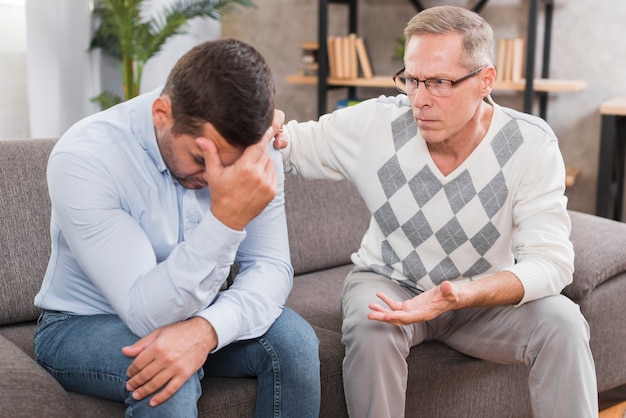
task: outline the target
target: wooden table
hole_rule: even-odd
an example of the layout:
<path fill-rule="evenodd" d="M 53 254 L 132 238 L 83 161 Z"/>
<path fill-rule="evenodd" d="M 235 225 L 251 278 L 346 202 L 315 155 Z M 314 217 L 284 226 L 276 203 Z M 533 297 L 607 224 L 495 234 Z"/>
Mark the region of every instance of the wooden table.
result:
<path fill-rule="evenodd" d="M 602 103 L 600 107 L 601 121 L 601 131 L 596 203 L 596 215 L 618 220 L 622 220 L 622 207 L 624 188 L 624 175 L 626 155 L 626 96 L 620 96 Z"/>

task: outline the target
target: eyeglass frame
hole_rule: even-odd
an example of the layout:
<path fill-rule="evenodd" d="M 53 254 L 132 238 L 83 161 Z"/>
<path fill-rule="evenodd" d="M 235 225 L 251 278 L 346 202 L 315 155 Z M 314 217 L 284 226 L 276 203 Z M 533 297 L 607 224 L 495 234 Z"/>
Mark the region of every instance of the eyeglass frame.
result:
<path fill-rule="evenodd" d="M 420 82 L 424 84 L 426 90 L 431 92 L 431 87 L 430 82 L 441 81 L 445 81 L 450 82 L 451 86 L 450 91 L 458 84 L 471 78 L 477 76 L 480 71 L 481 71 L 488 66 L 484 65 L 472 71 L 468 74 L 455 80 L 452 80 L 440 78 L 432 78 L 421 80 L 416 78 L 408 77 L 400 77 L 400 74 L 404 72 L 406 68 L 404 67 L 395 74 L 394 74 L 392 78 L 394 82 L 396 89 L 400 92 L 408 95 L 409 93 L 403 89 L 400 89 L 396 81 L 398 77 L 401 82 L 403 78 L 406 86 L 406 80 L 413 80 L 416 82 L 416 86 L 415 91 L 410 94 L 415 94 L 418 90 Z M 440 96 L 434 95 L 437 97 L 450 97 L 448 96 Z"/>

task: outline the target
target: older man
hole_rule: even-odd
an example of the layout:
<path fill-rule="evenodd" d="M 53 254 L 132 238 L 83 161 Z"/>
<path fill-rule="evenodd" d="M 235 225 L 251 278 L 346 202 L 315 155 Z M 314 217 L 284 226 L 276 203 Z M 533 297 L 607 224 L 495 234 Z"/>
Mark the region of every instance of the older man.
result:
<path fill-rule="evenodd" d="M 494 39 L 492 29 L 479 15 L 460 7 L 444 6 L 422 10 L 407 24 L 404 66 L 393 78 L 402 95 L 374 99 L 321 117 L 318 122 L 286 123 L 282 138 L 286 170 L 312 178 L 351 179 L 372 213 L 371 224 L 353 258 L 355 268 L 345 280 L 343 296 L 344 387 L 351 417 L 402 417 L 411 413 L 404 408 L 408 372 L 406 359 L 412 346 L 434 339 L 470 356 L 502 363 L 525 363 L 530 369 L 529 386 L 534 417 L 592 417 L 597 415 L 597 392 L 594 364 L 589 345 L 589 329 L 578 307 L 559 292 L 572 280 L 574 252 L 569 239 L 570 225 L 564 193 L 565 170 L 555 134 L 542 119 L 496 105 L 490 96 L 497 71 L 493 65 Z"/>

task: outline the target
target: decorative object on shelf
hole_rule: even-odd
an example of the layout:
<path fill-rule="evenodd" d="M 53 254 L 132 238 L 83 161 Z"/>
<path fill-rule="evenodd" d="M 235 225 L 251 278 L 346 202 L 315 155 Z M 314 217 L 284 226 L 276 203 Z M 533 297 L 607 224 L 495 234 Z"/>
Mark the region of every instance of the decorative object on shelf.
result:
<path fill-rule="evenodd" d="M 148 60 L 158 53 L 167 40 L 172 36 L 185 33 L 187 21 L 197 17 L 219 20 L 238 6 L 249 7 L 253 5 L 252 0 L 179 0 L 164 8 L 158 16 L 145 20 L 141 14 L 144 0 L 97 0 L 93 13 L 100 20 L 89 49 L 101 48 L 105 53 L 119 60 L 123 84 L 124 98 L 106 91 L 90 100 L 99 105 L 101 109 L 105 109 L 139 94 L 143 68 Z"/>
<path fill-rule="evenodd" d="M 355 105 L 361 102 L 363 100 L 356 98 L 352 98 L 354 99 L 341 99 L 337 100 L 336 105 L 336 109 L 339 109 Z"/>
<path fill-rule="evenodd" d="M 306 41 L 301 44 L 303 69 L 302 74 L 305 76 L 317 76 L 318 72 L 318 65 L 319 65 L 317 56 L 319 47 L 317 41 Z"/>

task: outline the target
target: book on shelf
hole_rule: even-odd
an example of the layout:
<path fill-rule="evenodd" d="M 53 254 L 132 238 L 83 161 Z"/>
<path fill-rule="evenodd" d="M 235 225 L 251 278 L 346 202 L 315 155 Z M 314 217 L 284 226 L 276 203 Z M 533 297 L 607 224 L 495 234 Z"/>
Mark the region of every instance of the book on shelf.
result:
<path fill-rule="evenodd" d="M 331 78 L 342 79 L 355 79 L 361 77 L 370 79 L 374 76 L 364 39 L 356 34 L 350 34 L 346 36 L 330 36 L 326 39 L 328 63 L 328 74 Z M 301 44 L 302 56 L 302 67 L 301 74 L 307 76 L 317 76 L 319 68 L 318 55 L 319 47 L 317 41 L 306 41 Z"/>
<path fill-rule="evenodd" d="M 362 72 L 364 78 L 369 79 L 373 77 L 373 73 L 371 65 L 365 44 L 363 38 L 357 36 L 356 41 L 356 49 L 360 65 Z"/>
<path fill-rule="evenodd" d="M 344 79 L 355 79 L 360 77 L 367 78 L 373 78 L 373 73 L 371 64 L 363 38 L 354 34 L 350 34 L 346 36 L 330 36 L 327 41 L 328 49 L 329 75 L 331 78 Z"/>
<path fill-rule="evenodd" d="M 329 73 L 336 73 L 337 71 L 337 64 L 335 60 L 335 41 L 333 37 L 328 37 L 327 42 L 327 52 L 328 60 L 327 58 Z"/>
<path fill-rule="evenodd" d="M 334 50 L 335 54 L 336 70 L 337 78 L 345 79 L 349 78 L 348 71 L 348 46 L 347 37 L 338 36 L 334 38 L 335 40 L 335 46 Z"/>
<path fill-rule="evenodd" d="M 347 38 L 347 43 L 345 46 L 347 49 L 348 74 L 348 78 L 353 79 L 357 78 L 359 73 L 358 72 L 357 49 L 356 48 L 356 34 L 349 34 Z"/>
<path fill-rule="evenodd" d="M 498 40 L 496 58 L 496 81 L 521 81 L 524 77 L 524 56 L 525 42 L 523 38 L 502 38 Z"/>

